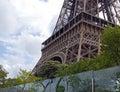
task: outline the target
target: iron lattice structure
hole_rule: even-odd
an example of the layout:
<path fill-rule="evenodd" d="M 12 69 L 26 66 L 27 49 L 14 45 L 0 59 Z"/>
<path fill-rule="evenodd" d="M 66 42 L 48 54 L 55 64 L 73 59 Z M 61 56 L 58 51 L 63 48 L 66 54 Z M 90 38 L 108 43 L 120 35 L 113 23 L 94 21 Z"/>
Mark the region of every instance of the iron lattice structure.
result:
<path fill-rule="evenodd" d="M 41 51 L 42 51 L 42 55 L 40 59 L 33 70 L 33 73 L 36 73 L 40 66 L 45 62 L 49 60 L 56 60 L 62 62 L 60 63 L 65 63 L 67 64 L 72 63 L 76 61 L 78 61 L 82 58 L 91 58 L 93 57 L 100 52 L 100 36 L 105 26 L 109 24 L 110 25 L 115 26 L 113 25 L 119 24 L 120 20 L 119 14 L 119 10 L 120 0 L 64 0 L 64 1 L 59 17 L 52 35 L 45 41 L 42 43 L 44 46 Z"/>
<path fill-rule="evenodd" d="M 61 10 L 61 12 L 58 19 L 56 26 L 53 33 L 57 32 L 58 31 L 68 23 L 69 21 L 80 13 L 82 12 L 86 12 L 95 16 L 100 17 L 107 21 L 109 21 L 113 23 L 117 23 L 115 22 L 120 21 L 120 18 L 118 13 L 119 11 L 118 12 L 119 4 L 120 0 L 65 0 L 63 6 Z"/>

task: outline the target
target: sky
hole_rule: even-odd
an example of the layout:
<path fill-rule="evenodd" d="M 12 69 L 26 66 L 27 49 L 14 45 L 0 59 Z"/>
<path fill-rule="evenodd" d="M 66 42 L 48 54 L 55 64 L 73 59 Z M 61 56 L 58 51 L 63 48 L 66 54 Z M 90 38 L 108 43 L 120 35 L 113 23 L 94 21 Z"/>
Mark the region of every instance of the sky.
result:
<path fill-rule="evenodd" d="M 12 78 L 17 76 L 19 72 L 20 69 L 25 69 L 29 71 L 32 70 L 40 58 L 41 56 L 41 43 L 47 39 L 52 33 L 54 28 L 62 6 L 63 2 L 63 0 L 0 0 L 0 63 L 7 72 L 9 72 L 8 77 L 10 77 Z"/>

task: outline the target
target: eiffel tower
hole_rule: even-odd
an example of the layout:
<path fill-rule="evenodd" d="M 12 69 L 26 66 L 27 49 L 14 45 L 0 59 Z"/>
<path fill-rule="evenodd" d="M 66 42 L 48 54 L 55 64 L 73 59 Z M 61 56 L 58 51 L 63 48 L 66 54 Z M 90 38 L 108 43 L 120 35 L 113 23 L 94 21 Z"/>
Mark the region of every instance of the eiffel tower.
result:
<path fill-rule="evenodd" d="M 104 27 L 108 25 L 108 24 L 114 26 L 118 24 L 119 24 L 120 20 L 119 14 L 119 10 L 120 0 L 64 0 L 64 1 L 59 17 L 53 32 L 51 36 L 41 44 L 44 45 L 44 46 L 41 51 L 42 51 L 42 55 L 40 59 L 33 70 L 33 72 L 36 72 L 42 64 L 47 61 L 50 60 L 58 61 L 62 63 L 63 64 L 70 64 L 80 60 L 80 59 L 85 58 L 91 58 L 98 54 L 100 51 L 100 36 Z"/>

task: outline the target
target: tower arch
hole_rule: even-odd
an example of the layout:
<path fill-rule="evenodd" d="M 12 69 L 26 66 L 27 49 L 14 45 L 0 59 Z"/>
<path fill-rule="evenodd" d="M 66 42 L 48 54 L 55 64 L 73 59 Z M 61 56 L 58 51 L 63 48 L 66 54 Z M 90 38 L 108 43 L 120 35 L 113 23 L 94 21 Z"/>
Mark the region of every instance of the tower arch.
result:
<path fill-rule="evenodd" d="M 47 59 L 47 61 L 51 60 L 55 61 L 59 61 L 62 65 L 64 63 L 65 59 L 65 54 L 63 52 L 60 52 L 56 53 Z"/>
<path fill-rule="evenodd" d="M 54 56 L 56 57 L 52 57 L 50 60 L 54 61 L 58 61 L 58 62 L 62 63 L 62 59 L 58 56 Z"/>

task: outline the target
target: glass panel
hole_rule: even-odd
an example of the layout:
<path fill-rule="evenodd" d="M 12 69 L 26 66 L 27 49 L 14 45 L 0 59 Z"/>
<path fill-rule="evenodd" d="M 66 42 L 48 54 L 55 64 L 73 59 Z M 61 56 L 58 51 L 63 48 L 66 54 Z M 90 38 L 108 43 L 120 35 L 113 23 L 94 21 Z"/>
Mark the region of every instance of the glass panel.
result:
<path fill-rule="evenodd" d="M 92 81 L 91 83 L 92 79 L 91 81 L 92 77 L 92 71 L 87 71 L 89 72 L 85 72 L 74 75 L 72 75 L 68 77 L 69 87 L 69 91 L 67 92 L 92 92 Z"/>
<path fill-rule="evenodd" d="M 120 92 L 120 67 L 112 67 L 114 68 L 102 69 L 104 70 L 93 71 L 83 72 L 78 74 L 66 76 L 58 78 L 43 80 L 45 81 L 33 82 L 35 83 L 26 84 L 24 91 L 25 92 Z M 23 92 L 22 89 L 24 85 L 18 85 L 20 86 L 15 86 L 7 88 L 4 88 L 0 89 L 0 92 Z"/>
<path fill-rule="evenodd" d="M 95 88 L 96 92 L 115 92 L 119 89 L 114 88 L 116 87 L 116 81 L 117 77 L 116 74 L 119 73 L 120 73 L 120 67 L 113 67 L 115 68 L 111 68 L 97 71 L 94 72 L 95 83 L 96 87 Z"/>

